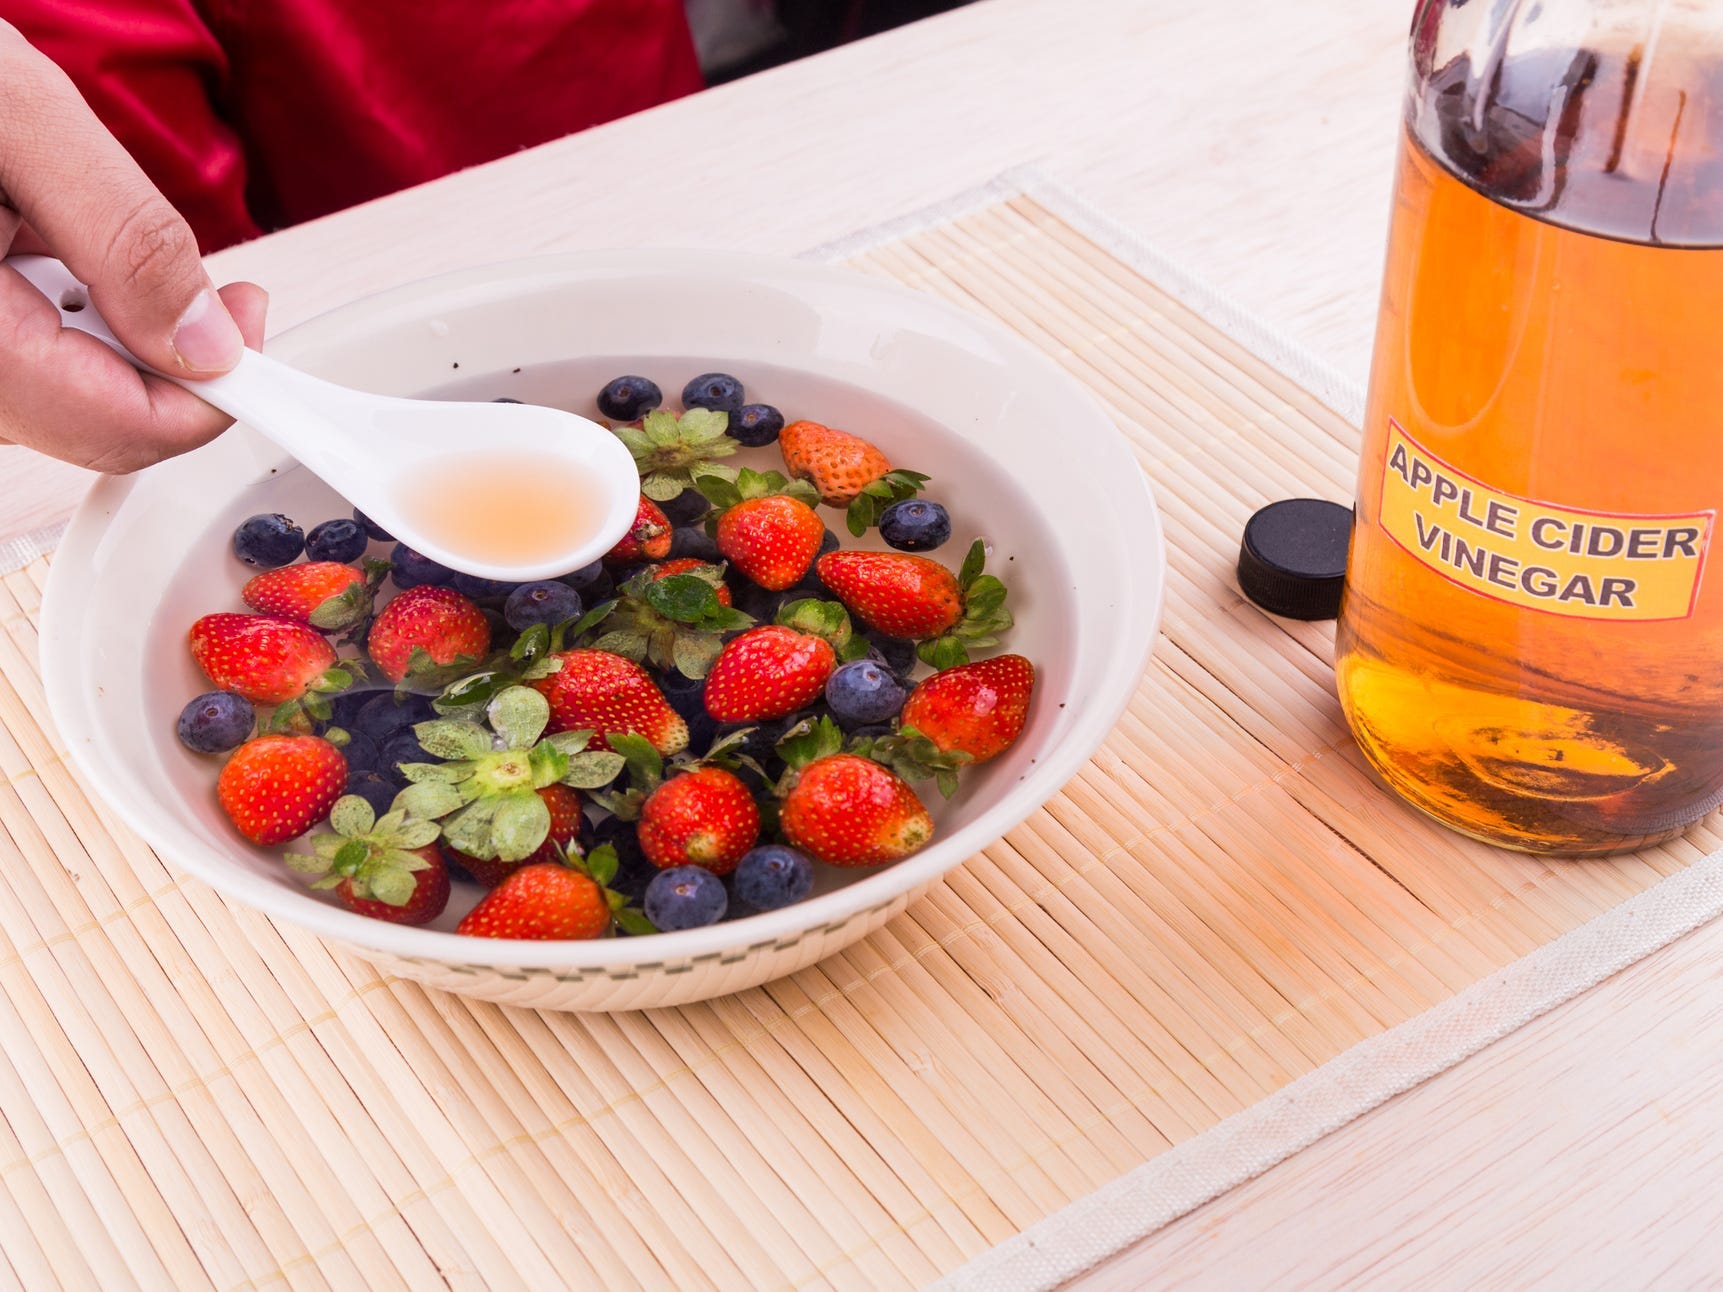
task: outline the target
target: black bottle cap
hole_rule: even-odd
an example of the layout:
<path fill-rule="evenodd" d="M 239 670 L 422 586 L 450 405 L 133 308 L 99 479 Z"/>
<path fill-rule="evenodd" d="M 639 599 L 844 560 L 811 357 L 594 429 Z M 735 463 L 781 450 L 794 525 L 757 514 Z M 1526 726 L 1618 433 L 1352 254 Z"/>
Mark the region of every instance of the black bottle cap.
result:
<path fill-rule="evenodd" d="M 1278 501 L 1258 510 L 1245 525 L 1237 570 L 1240 589 L 1253 603 L 1275 615 L 1302 620 L 1332 619 L 1338 615 L 1353 517 L 1352 509 L 1325 500 L 1298 498 Z"/>

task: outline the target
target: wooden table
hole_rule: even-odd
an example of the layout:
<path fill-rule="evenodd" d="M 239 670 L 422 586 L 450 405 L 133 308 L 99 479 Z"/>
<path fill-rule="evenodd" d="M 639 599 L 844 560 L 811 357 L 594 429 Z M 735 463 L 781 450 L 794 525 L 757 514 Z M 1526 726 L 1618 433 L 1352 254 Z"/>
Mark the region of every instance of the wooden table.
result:
<path fill-rule="evenodd" d="M 578 246 L 667 245 L 745 248 L 787 255 L 969 188 L 1011 167 L 1032 163 L 1351 375 L 1364 372 L 1373 325 L 1409 7 L 1403 0 L 1221 0 L 1204 6 L 1152 0 L 987 0 L 947 15 L 222 253 L 211 262 L 217 280 L 251 277 L 272 289 L 272 332 L 349 299 L 438 269 Z M 1079 1282 L 1082 1288 L 1314 1286 L 1697 1286 L 1723 1268 L 1723 1194 L 1709 1187 L 1723 1115 L 1706 1102 L 1723 1084 L 1723 995 L 1712 984 L 1723 956 L 1723 927 L 1698 932 L 1161 1232 Z M 62 519 L 85 486 L 83 474 L 12 449 L 0 449 L 0 539 Z M 652 175 L 649 189 L 610 182 L 615 175 Z"/>

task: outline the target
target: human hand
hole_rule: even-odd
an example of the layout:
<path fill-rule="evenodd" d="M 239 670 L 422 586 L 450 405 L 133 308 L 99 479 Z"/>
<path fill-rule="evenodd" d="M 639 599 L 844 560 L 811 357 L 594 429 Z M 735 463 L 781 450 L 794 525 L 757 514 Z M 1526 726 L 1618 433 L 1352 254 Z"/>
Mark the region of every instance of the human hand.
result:
<path fill-rule="evenodd" d="M 232 283 L 217 293 L 202 266 L 193 232 L 92 113 L 67 77 L 8 24 L 0 20 L 0 255 L 33 252 L 56 256 L 89 288 L 93 303 L 121 341 L 143 362 L 194 380 L 225 373 L 238 361 L 243 346 L 260 347 L 267 295 L 253 283 Z M 99 472 L 129 472 L 203 444 L 228 427 L 232 420 L 173 383 L 141 373 L 91 337 L 60 326 L 58 310 L 10 268 L 0 268 L 0 443 L 19 443 Z"/>

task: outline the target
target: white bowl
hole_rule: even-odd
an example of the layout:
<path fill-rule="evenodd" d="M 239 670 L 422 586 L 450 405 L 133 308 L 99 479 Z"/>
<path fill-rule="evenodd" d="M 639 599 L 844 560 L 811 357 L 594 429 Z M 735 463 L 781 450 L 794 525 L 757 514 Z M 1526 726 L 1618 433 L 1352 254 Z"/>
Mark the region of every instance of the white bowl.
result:
<path fill-rule="evenodd" d="M 235 900 L 311 930 L 403 976 L 485 999 L 559 1010 L 644 1008 L 697 1000 L 755 985 L 803 967 L 880 927 L 945 872 L 1010 829 L 1060 788 L 1104 739 L 1133 692 L 1157 632 L 1166 563 L 1151 492 L 1122 437 L 1077 383 L 1005 330 L 919 293 L 842 269 L 704 252 L 621 252 L 564 256 L 448 274 L 351 303 L 274 339 L 274 356 L 334 381 L 397 396 L 513 397 L 585 411 L 602 382 L 625 370 L 653 377 L 673 401 L 686 379 L 709 369 L 735 372 L 758 400 L 867 435 L 898 464 L 933 474 L 929 493 L 951 509 L 956 534 L 939 555 L 955 563 L 974 535 L 992 544 L 989 568 L 1007 579 L 1018 623 L 1006 645 L 1036 662 L 1039 681 L 1025 733 L 1002 757 L 968 774 L 957 798 L 934 807 L 940 833 L 924 851 L 879 871 L 824 871 L 814 897 L 790 908 L 687 932 L 591 942 L 493 942 L 451 932 L 478 892 L 462 887 L 436 928 L 410 929 L 354 915 L 292 876 L 275 851 L 249 847 L 216 805 L 214 763 L 184 751 L 173 730 L 183 702 L 208 687 L 186 650 L 186 630 L 201 613 L 236 608 L 246 570 L 227 553 L 232 526 L 255 511 L 283 511 L 309 525 L 346 512 L 333 491 L 244 426 L 200 450 L 134 476 L 99 480 L 75 517 L 55 559 L 43 610 L 42 661 L 49 703 L 75 762 L 104 800 L 162 855 Z"/>

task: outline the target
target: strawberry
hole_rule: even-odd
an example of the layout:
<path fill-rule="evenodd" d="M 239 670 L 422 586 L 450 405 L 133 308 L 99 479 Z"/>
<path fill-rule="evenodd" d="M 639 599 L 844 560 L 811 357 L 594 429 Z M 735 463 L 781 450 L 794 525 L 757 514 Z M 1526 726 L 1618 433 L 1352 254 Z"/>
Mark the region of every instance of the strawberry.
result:
<path fill-rule="evenodd" d="M 802 770 L 780 806 L 780 827 L 786 840 L 818 861 L 837 866 L 873 866 L 900 859 L 924 846 L 934 835 L 933 821 L 911 785 L 879 763 L 855 755 L 835 754 L 810 764 Z"/>
<path fill-rule="evenodd" d="M 757 585 L 774 592 L 787 589 L 803 578 L 819 551 L 826 527 L 809 505 L 791 496 L 774 494 L 742 501 L 724 511 L 718 519 L 716 539 L 720 551 L 740 571 Z"/>
<path fill-rule="evenodd" d="M 429 667 L 449 665 L 464 657 L 477 661 L 489 651 L 491 631 L 482 611 L 468 598 L 450 588 L 420 584 L 396 596 L 378 615 L 368 634 L 367 651 L 388 680 L 399 683 L 410 672 L 420 672 Z"/>
<path fill-rule="evenodd" d="M 670 522 L 656 503 L 642 494 L 634 521 L 623 537 L 602 559 L 608 564 L 631 564 L 646 560 L 661 560 L 669 555 L 672 536 Z"/>
<path fill-rule="evenodd" d="M 997 577 L 983 573 L 985 555 L 982 540 L 976 540 L 969 550 L 957 576 L 932 559 L 895 552 L 837 551 L 818 558 L 815 566 L 819 577 L 837 598 L 867 626 L 888 635 L 919 640 L 918 655 L 938 670 L 967 662 L 967 649 L 997 645 L 999 634 L 1012 626 L 1012 616 L 1005 607 L 1006 587 Z"/>
<path fill-rule="evenodd" d="M 813 702 L 821 693 L 837 662 L 836 652 L 827 640 L 775 623 L 751 629 L 728 641 L 707 674 L 703 700 L 708 714 L 719 723 L 750 722 L 785 716 Z"/>
<path fill-rule="evenodd" d="M 546 940 L 587 940 L 599 937 L 611 926 L 612 908 L 604 888 L 587 874 L 558 862 L 525 865 L 501 880 L 458 925 L 456 932 L 471 936 L 507 939 Z"/>
<path fill-rule="evenodd" d="M 593 730 L 588 749 L 608 750 L 607 732 L 630 732 L 644 736 L 661 755 L 669 756 L 687 747 L 689 734 L 686 721 L 670 706 L 649 674 L 636 662 L 605 650 L 580 649 L 556 653 L 546 657 L 559 663 L 556 671 L 529 683 L 551 703 L 550 731 Z"/>
<path fill-rule="evenodd" d="M 259 613 L 304 623 L 326 631 L 336 631 L 358 622 L 369 615 L 373 598 L 364 573 L 348 565 L 329 560 L 281 567 L 260 573 L 247 582 L 241 590 L 241 600 Z"/>
<path fill-rule="evenodd" d="M 641 804 L 638 831 L 639 844 L 649 861 L 661 870 L 683 865 L 698 865 L 717 875 L 728 875 L 759 837 L 760 814 L 748 787 L 735 774 L 718 766 L 700 766 L 675 776 L 652 791 Z"/>
<path fill-rule="evenodd" d="M 785 427 L 780 435 L 779 444 L 786 468 L 791 477 L 810 480 L 827 506 L 847 507 L 867 485 L 891 472 L 891 465 L 885 454 L 870 442 L 855 435 L 808 420 L 799 420 Z"/>
<path fill-rule="evenodd" d="M 659 563 L 649 570 L 650 580 L 655 582 L 675 575 L 698 572 L 705 576 L 717 576 L 720 568 L 694 558 L 680 558 Z M 720 576 L 713 584 L 718 605 L 728 608 L 732 606 L 732 595 L 728 586 L 722 583 Z"/>
<path fill-rule="evenodd" d="M 900 859 L 921 848 L 934 837 L 934 822 L 910 784 L 884 766 L 857 755 L 835 754 L 805 766 L 780 806 L 780 827 L 786 840 L 815 859 L 835 866 L 873 866 Z"/>
<path fill-rule="evenodd" d="M 723 635 L 752 626 L 754 619 L 734 608 L 720 567 L 689 558 L 647 567 L 623 584 L 602 621 L 603 634 L 587 644 L 595 649 L 622 655 L 637 663 L 648 663 L 665 672 L 674 670 L 690 678 L 702 678 L 723 647 Z"/>
<path fill-rule="evenodd" d="M 370 804 L 357 794 L 341 797 L 330 812 L 331 831 L 312 837 L 312 854 L 287 854 L 288 867 L 315 880 L 313 889 L 334 889 L 342 903 L 358 914 L 404 925 L 425 925 L 441 914 L 450 896 L 449 876 L 443 853 L 436 842 L 439 831 L 436 823 L 411 817 L 405 810 L 393 809 L 378 820 Z"/>
<path fill-rule="evenodd" d="M 891 552 L 840 551 L 826 554 L 817 561 L 817 574 L 836 597 L 868 626 L 887 635 L 916 639 L 935 638 L 945 633 L 960 620 L 963 608 L 962 590 L 957 579 L 947 568 L 930 558 Z"/>
<path fill-rule="evenodd" d="M 552 707 L 544 695 L 528 686 L 508 685 L 485 702 L 460 707 L 469 716 L 444 718 L 415 724 L 411 733 L 428 756 L 441 761 L 402 763 L 401 774 L 411 783 L 394 799 L 394 806 L 423 819 L 440 821 L 443 844 L 483 882 L 528 861 L 562 857 L 556 849 L 569 843 L 580 824 L 580 800 L 571 787 L 604 785 L 614 779 L 625 760 L 612 754 L 584 752 L 592 733 L 584 731 L 546 736 Z"/>
<path fill-rule="evenodd" d="M 317 737 L 271 734 L 257 737 L 240 746 L 221 770 L 217 785 L 218 801 L 244 837 L 265 847 L 295 838 L 326 817 L 346 786 L 348 771 L 345 758 L 335 746 Z"/>
<path fill-rule="evenodd" d="M 1035 679 L 1033 664 L 1021 655 L 1010 654 L 937 672 L 919 683 L 906 702 L 900 716 L 901 728 L 913 730 L 929 738 L 940 751 L 966 754 L 971 764 L 992 759 L 1014 741 L 1024 726 Z"/>
<path fill-rule="evenodd" d="M 335 649 L 310 626 L 281 618 L 233 613 L 216 613 L 201 617 L 190 629 L 189 644 L 194 660 L 218 689 L 233 691 L 258 704 L 280 704 L 301 697 L 336 664 Z"/>
<path fill-rule="evenodd" d="M 416 926 L 428 924 L 443 913 L 451 892 L 450 877 L 442 851 L 432 845 L 411 851 L 410 855 L 424 863 L 424 868 L 410 872 L 415 885 L 404 902 L 396 904 L 377 896 L 374 884 L 358 878 L 343 878 L 336 888 L 337 895 L 348 908 L 359 914 L 400 924 Z"/>
<path fill-rule="evenodd" d="M 549 810 L 551 822 L 545 843 L 526 859 L 528 863 L 557 860 L 556 848 L 560 847 L 566 852 L 573 850 L 584 821 L 581 796 L 570 786 L 559 783 L 537 789 L 537 794 Z"/>
<path fill-rule="evenodd" d="M 540 788 L 535 792 L 549 810 L 550 824 L 546 841 L 521 861 L 506 861 L 499 858 L 480 858 L 451 847 L 447 854 L 484 887 L 493 888 L 510 874 L 528 864 L 559 861 L 555 845 L 559 845 L 566 851 L 572 851 L 582 823 L 582 804 L 578 791 L 559 783 Z"/>
<path fill-rule="evenodd" d="M 614 427 L 615 434 L 631 452 L 641 479 L 642 492 L 648 497 L 661 502 L 674 498 L 693 484 L 692 468 L 710 469 L 711 460 L 735 454 L 740 445 L 726 433 L 729 419 L 725 413 L 699 407 L 689 409 L 680 416 L 663 409 L 650 410 L 638 423 Z"/>
<path fill-rule="evenodd" d="M 786 841 L 817 860 L 839 866 L 873 866 L 900 859 L 925 845 L 935 834 L 932 819 L 912 787 L 893 771 L 866 757 L 840 752 L 844 736 L 827 717 L 809 729 L 800 728 L 778 745 L 790 768 L 780 785 L 779 827 Z"/>

